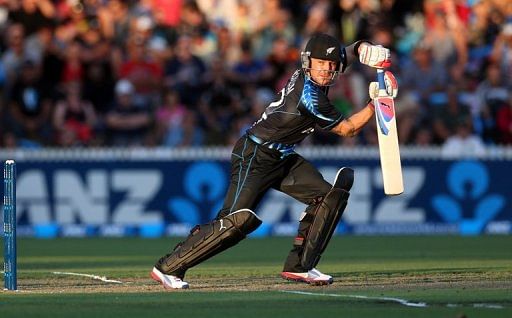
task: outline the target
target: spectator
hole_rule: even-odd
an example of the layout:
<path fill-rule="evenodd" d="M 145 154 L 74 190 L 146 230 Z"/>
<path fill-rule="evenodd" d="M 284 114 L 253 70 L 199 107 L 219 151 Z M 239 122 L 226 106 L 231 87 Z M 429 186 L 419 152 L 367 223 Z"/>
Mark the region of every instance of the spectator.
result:
<path fill-rule="evenodd" d="M 221 24 L 226 26 L 230 29 L 233 29 L 235 21 L 233 18 L 233 13 L 237 12 L 238 2 L 237 0 L 225 0 L 216 2 L 207 0 L 196 0 L 197 6 L 197 10 L 203 12 L 208 13 L 208 17 L 211 23 L 216 23 Z"/>
<path fill-rule="evenodd" d="M 37 32 L 41 27 L 49 25 L 56 16 L 56 10 L 51 0 L 19 0 L 17 1 L 10 1 L 10 4 L 13 6 L 9 14 L 9 20 L 13 22 L 22 24 L 27 36 Z"/>
<path fill-rule="evenodd" d="M 236 63 L 228 74 L 229 80 L 242 89 L 244 89 L 244 85 L 252 85 L 263 86 L 274 89 L 272 79 L 272 70 L 268 64 L 265 61 L 257 59 L 252 53 L 252 49 L 250 41 L 247 39 L 243 41 L 241 48 L 241 54 L 240 61 Z"/>
<path fill-rule="evenodd" d="M 359 31 L 357 37 L 359 39 L 369 39 L 372 35 L 372 33 L 381 28 L 385 25 L 383 22 L 391 20 L 389 16 L 382 17 L 382 13 L 380 1 L 366 0 L 357 0 L 359 9 L 361 13 L 361 18 Z"/>
<path fill-rule="evenodd" d="M 226 67 L 231 67 L 239 60 L 240 56 L 240 48 L 237 40 L 229 29 L 225 27 L 218 27 L 216 35 L 217 35 L 217 57 L 221 59 L 225 63 Z M 215 63 L 209 64 L 213 67 L 215 67 Z"/>
<path fill-rule="evenodd" d="M 183 121 L 186 114 L 186 109 L 179 100 L 179 96 L 177 92 L 172 90 L 164 90 L 163 97 L 163 104 L 156 112 L 157 138 L 158 140 L 163 141 L 167 140 L 167 135 L 172 128 L 176 126 L 181 126 Z"/>
<path fill-rule="evenodd" d="M 503 27 L 500 33 L 493 44 L 493 48 L 491 57 L 492 61 L 499 64 L 501 69 L 501 73 L 504 78 L 505 84 L 509 89 L 512 89 L 512 18 L 510 18 L 511 21 L 507 22 Z"/>
<path fill-rule="evenodd" d="M 512 145 L 512 95 L 507 102 L 503 104 L 501 108 L 497 112 L 497 128 L 498 132 L 497 136 L 498 136 L 497 140 L 499 144 L 506 145 Z"/>
<path fill-rule="evenodd" d="M 125 79 L 120 79 L 115 86 L 115 91 L 116 95 L 113 107 L 106 115 L 106 129 L 108 144 L 115 147 L 128 146 L 142 146 L 148 139 L 152 122 L 152 116 L 148 108 L 137 106 L 134 102 L 133 97 L 135 92 L 135 88 L 131 82 Z"/>
<path fill-rule="evenodd" d="M 130 19 L 128 4 L 122 0 L 109 0 L 105 6 L 98 10 L 98 20 L 102 34 L 107 39 L 113 41 L 114 45 L 118 46 L 122 46 L 125 41 L 125 39 L 129 37 Z"/>
<path fill-rule="evenodd" d="M 278 86 L 278 80 L 283 77 L 287 75 L 287 70 L 290 65 L 296 66 L 294 65 L 298 59 L 298 51 L 292 48 L 286 39 L 279 37 L 274 39 L 272 49 L 266 60 L 267 65 L 270 67 L 269 84 L 269 88 L 270 88 L 276 91 L 284 86 Z"/>
<path fill-rule="evenodd" d="M 51 102 L 45 92 L 42 84 L 40 80 L 40 73 L 37 65 L 30 61 L 24 61 L 21 70 L 20 78 L 14 83 L 9 101 L 8 114 L 10 119 L 8 123 L 16 134 L 17 138 L 27 140 L 33 143 L 41 145 L 45 145 L 49 143 L 51 131 L 51 127 L 48 123 L 51 110 Z"/>
<path fill-rule="evenodd" d="M 493 23 L 493 22 L 490 16 L 493 11 L 492 3 L 489 1 L 474 1 L 471 12 L 472 20 L 470 23 L 468 30 L 468 41 L 471 46 L 477 48 L 485 48 L 488 44 L 493 42 L 496 35 L 499 31 L 497 25 Z"/>
<path fill-rule="evenodd" d="M 52 27 L 48 26 L 44 26 L 39 29 L 34 33 L 26 38 L 25 43 L 25 49 L 30 53 L 33 60 L 35 62 L 38 64 L 41 64 L 43 60 L 45 52 L 51 44 L 53 36 L 53 31 Z"/>
<path fill-rule="evenodd" d="M 470 111 L 468 106 L 459 101 L 457 92 L 454 87 L 450 87 L 447 92 L 447 100 L 446 104 L 436 107 L 434 111 L 429 115 L 434 117 L 433 118 L 432 124 L 434 136 L 434 142 L 441 144 L 445 142 L 449 137 L 463 129 L 454 130 L 461 127 L 466 128 L 468 127 L 472 129 L 472 120 Z M 463 135 L 459 136 L 463 138 Z"/>
<path fill-rule="evenodd" d="M 235 102 L 236 95 L 230 89 L 228 84 L 222 76 L 214 79 L 212 87 L 203 95 L 199 103 L 199 113 L 202 117 L 203 124 L 206 129 L 207 135 L 205 143 L 209 145 L 221 145 L 227 140 L 226 132 L 229 131 L 235 119 L 235 114 L 233 106 Z"/>
<path fill-rule="evenodd" d="M 9 26 L 6 31 L 6 38 L 7 48 L 2 55 L 1 59 L 6 71 L 8 83 L 12 83 L 16 81 L 18 73 L 24 61 L 28 61 L 29 60 L 34 62 L 38 60 L 37 52 L 31 52 L 25 48 L 25 34 L 23 25 L 16 23 Z"/>
<path fill-rule="evenodd" d="M 486 142 L 490 142 L 490 143 L 498 141 L 500 137 L 496 128 L 496 122 L 498 111 L 503 105 L 507 103 L 510 94 L 504 83 L 500 68 L 498 64 L 492 64 L 487 67 L 485 79 L 479 84 L 476 90 L 479 117 L 477 123 L 479 126 L 479 132 Z"/>
<path fill-rule="evenodd" d="M 139 43 L 136 38 L 132 38 L 127 47 L 127 58 L 120 64 L 119 68 L 118 77 L 129 80 L 135 88 L 134 97 L 133 95 L 134 101 L 137 105 L 147 105 L 157 100 L 158 94 L 163 77 L 163 71 L 161 65 L 149 59 L 147 47 L 143 41 Z"/>
<path fill-rule="evenodd" d="M 315 1 L 311 4 L 311 8 L 308 10 L 308 14 L 305 26 L 304 27 L 304 31 L 306 35 L 311 35 L 315 33 L 333 33 L 334 29 L 334 26 L 329 19 L 329 13 L 332 9 L 331 1 L 327 0 L 318 0 L 320 1 Z"/>
<path fill-rule="evenodd" d="M 72 145 L 88 145 L 94 137 L 94 129 L 97 121 L 97 117 L 94 108 L 90 102 L 83 99 L 81 87 L 81 82 L 68 82 L 65 87 L 66 91 L 64 99 L 57 102 L 53 116 L 53 125 L 56 132 L 56 137 L 59 144 Z M 68 141 L 71 136 L 75 139 L 72 141 Z"/>
<path fill-rule="evenodd" d="M 461 121 L 456 124 L 455 134 L 447 138 L 442 147 L 442 157 L 451 159 L 462 158 L 467 158 L 482 157 L 486 152 L 485 144 L 483 142 L 480 137 L 472 133 L 471 125 L 466 121 Z"/>
<path fill-rule="evenodd" d="M 2 139 L 0 145 L 3 149 L 8 149 L 13 150 L 17 148 L 19 146 L 17 138 L 15 134 L 11 131 L 4 131 L 2 134 Z"/>
<path fill-rule="evenodd" d="M 455 6 L 454 1 L 446 1 L 440 2 L 428 0 L 424 2 L 426 7 L 427 19 L 427 23 L 426 32 L 423 40 L 425 44 L 431 48 L 433 60 L 449 70 L 453 80 L 457 81 L 461 80 L 464 69 L 468 59 L 467 45 L 465 35 L 466 31 L 455 10 Z"/>
<path fill-rule="evenodd" d="M 79 42 L 75 40 L 69 44 L 65 52 L 65 56 L 60 82 L 65 84 L 70 82 L 81 81 L 83 77 L 84 73 L 84 66 L 81 59 L 82 46 Z"/>
<path fill-rule="evenodd" d="M 181 36 L 186 35 L 192 37 L 198 35 L 202 35 L 209 31 L 209 23 L 205 14 L 207 12 L 211 15 L 211 11 L 204 11 L 198 4 L 196 1 L 186 1 L 183 6 L 182 9 L 181 23 L 178 27 L 178 32 Z M 206 1 L 213 5 L 217 4 L 217 8 L 219 3 L 214 3 L 210 1 Z M 225 13 L 230 14 L 234 11 L 225 11 Z M 209 22 L 212 24 L 216 22 L 215 20 Z M 220 24 L 223 25 L 222 21 Z M 223 3 L 226 1 L 222 1 Z M 219 20 L 217 20 L 218 24 Z"/>
<path fill-rule="evenodd" d="M 432 132 L 430 127 L 427 125 L 419 125 L 415 131 L 414 134 L 414 139 L 413 143 L 415 146 L 422 147 L 428 147 L 432 144 L 433 140 Z"/>
<path fill-rule="evenodd" d="M 357 6 L 357 0 L 340 0 L 339 5 L 340 11 L 338 24 L 339 30 L 339 36 L 342 43 L 352 43 L 359 39 L 358 35 L 361 31 L 362 14 L 360 10 Z"/>
<path fill-rule="evenodd" d="M 86 66 L 92 63 L 105 63 L 109 61 L 111 53 L 111 46 L 109 42 L 103 37 L 99 28 L 97 18 L 91 18 L 88 22 L 88 27 L 81 34 L 79 38 L 82 48 L 81 59 Z"/>
<path fill-rule="evenodd" d="M 171 125 L 165 136 L 164 145 L 170 147 L 194 147 L 203 145 L 204 135 L 202 129 L 197 126 L 197 115 L 192 111 L 186 110 L 181 123 L 175 125 Z"/>
<path fill-rule="evenodd" d="M 403 89 L 401 89 L 401 95 L 406 94 L 410 92 L 423 109 L 422 112 L 427 112 L 429 105 L 437 102 L 431 96 L 445 96 L 442 92 L 448 81 L 448 75 L 445 69 L 439 64 L 432 59 L 432 49 L 424 43 L 420 43 L 414 50 L 412 55 L 413 59 L 404 66 L 402 70 L 402 74 L 401 78 L 403 83 Z M 442 94 L 432 95 L 436 93 L 440 93 Z"/>
<path fill-rule="evenodd" d="M 100 63 L 96 62 L 89 65 L 84 78 L 83 89 L 84 98 L 92 103 L 96 112 L 102 117 L 108 110 L 108 108 L 112 103 L 114 99 L 114 79 L 112 75 L 112 69 L 110 63 Z"/>
<path fill-rule="evenodd" d="M 231 27 L 235 35 L 235 39 L 241 39 L 249 36 L 253 33 L 254 29 L 252 22 L 251 12 L 249 4 L 241 1 L 239 1 L 236 9 L 234 17 L 232 19 L 233 23 Z"/>
<path fill-rule="evenodd" d="M 167 87 L 175 90 L 179 93 L 181 101 L 186 105 L 192 107 L 196 105 L 203 91 L 204 80 L 203 75 L 206 71 L 206 67 L 202 60 L 196 56 L 192 54 L 191 47 L 191 38 L 187 36 L 181 36 L 178 40 L 175 49 L 175 56 L 165 64 L 165 82 Z"/>
<path fill-rule="evenodd" d="M 153 0 L 153 9 L 157 25 L 158 24 L 165 28 L 170 29 L 176 28 L 179 25 L 180 21 L 182 6 L 185 1 L 181 0 Z"/>
<path fill-rule="evenodd" d="M 37 64 L 39 64 L 41 69 L 41 81 L 48 96 L 51 96 L 52 100 L 55 100 L 58 95 L 59 85 L 63 69 L 63 57 L 65 52 L 58 47 L 55 35 L 56 28 L 52 27 L 44 27 L 27 39 L 26 49 L 33 53 L 37 52 Z"/>
<path fill-rule="evenodd" d="M 197 118 L 193 123 L 204 130 L 204 144 L 225 145 L 250 123 L 259 109 L 257 92 L 284 86 L 295 66 L 296 56 L 304 35 L 319 30 L 328 31 L 347 43 L 347 39 L 362 38 L 396 49 L 393 66 L 402 87 L 396 102 L 400 142 L 407 144 L 441 143 L 455 133 L 451 128 L 440 134 L 439 123 L 453 121 L 449 119 L 431 121 L 432 114 L 446 108 L 449 97 L 445 89 L 450 82 L 465 105 L 470 105 L 474 132 L 488 144 L 505 143 L 503 125 L 498 132 L 499 110 L 504 117 L 512 82 L 512 5 L 507 1 L 421 0 L 405 1 L 383 0 L 296 1 L 269 0 L 265 1 L 153 0 L 132 1 L 118 0 L 98 1 L 8 0 L 2 8 L 3 41 L 1 45 L 0 81 L 7 103 L 0 105 L 1 132 L 14 131 L 19 147 L 52 141 L 51 145 L 70 146 L 76 144 L 77 135 L 67 130 L 59 141 L 50 139 L 52 126 L 47 124 L 35 129 L 36 135 L 27 131 L 15 116 L 13 85 L 18 84 L 26 61 L 31 61 L 37 71 L 37 91 L 43 95 L 50 108 L 68 82 L 83 81 L 84 98 L 91 101 L 98 116 L 98 123 L 106 123 L 108 107 L 116 102 L 114 84 L 122 78 L 130 80 L 137 92 L 130 98 L 149 114 L 164 103 L 160 94 L 162 86 L 177 92 L 182 105 L 195 113 Z M 364 103 L 368 94 L 348 94 L 363 81 L 374 78 L 374 73 L 366 73 L 355 65 L 347 73 L 346 81 L 331 89 L 331 93 L 344 92 L 348 100 L 334 100 L 342 109 Z M 343 145 L 348 146 L 358 143 L 375 145 L 374 131 L 368 126 L 363 133 Z M 163 134 L 158 132 L 159 142 L 163 142 Z M 314 138 L 308 141 L 313 145 L 317 143 Z"/>
<path fill-rule="evenodd" d="M 233 106 L 235 100 L 240 98 L 241 91 L 229 83 L 228 78 L 228 69 L 225 65 L 225 63 L 220 57 L 216 57 L 213 61 L 210 71 L 204 75 L 205 85 L 210 88 L 203 93 L 199 102 L 198 107 L 199 122 L 205 131 L 205 144 L 212 145 L 218 145 L 225 144 L 228 140 L 226 133 L 235 125 L 232 121 L 236 119 L 236 111 Z M 250 105 L 245 105 L 247 109 L 253 108 L 251 97 L 246 95 L 244 100 Z"/>
<path fill-rule="evenodd" d="M 211 26 L 208 22 L 207 17 L 204 12 L 198 6 L 194 0 L 184 5 L 183 10 L 182 22 L 179 28 L 179 32 L 182 36 L 184 35 L 190 37 L 190 49 L 193 55 L 201 59 L 204 63 L 208 63 L 215 54 L 216 43 L 217 41 L 214 31 L 216 24 L 222 25 L 225 23 L 218 21 L 211 21 Z M 218 6 L 223 4 L 218 2 L 214 4 Z"/>
<path fill-rule="evenodd" d="M 266 6 L 262 19 L 264 19 L 263 26 L 250 37 L 245 37 L 251 39 L 252 52 L 257 59 L 264 60 L 270 53 L 272 48 L 273 42 L 276 38 L 283 38 L 289 43 L 295 43 L 297 39 L 296 38 L 297 32 L 294 26 L 291 22 L 290 12 L 283 8 L 279 7 L 278 1 L 265 1 Z M 240 46 L 244 43 L 240 42 Z"/>

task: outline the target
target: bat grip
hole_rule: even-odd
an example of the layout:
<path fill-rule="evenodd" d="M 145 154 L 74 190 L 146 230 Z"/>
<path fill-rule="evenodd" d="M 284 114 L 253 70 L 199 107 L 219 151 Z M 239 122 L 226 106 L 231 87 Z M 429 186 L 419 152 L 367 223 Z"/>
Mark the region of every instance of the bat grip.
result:
<path fill-rule="evenodd" d="M 377 69 L 377 80 L 379 84 L 379 89 L 382 90 L 386 90 L 386 87 L 384 77 L 384 70 L 382 69 Z"/>

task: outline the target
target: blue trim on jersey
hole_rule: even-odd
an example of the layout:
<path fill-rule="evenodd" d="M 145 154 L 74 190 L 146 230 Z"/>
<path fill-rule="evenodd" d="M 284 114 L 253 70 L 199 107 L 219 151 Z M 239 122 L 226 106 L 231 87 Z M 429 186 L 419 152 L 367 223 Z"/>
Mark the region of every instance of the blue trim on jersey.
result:
<path fill-rule="evenodd" d="M 237 198 L 236 199 L 238 191 L 238 190 L 240 186 L 240 179 L 242 170 L 242 166 L 244 158 L 243 158 L 247 143 L 247 138 L 244 143 L 244 145 L 243 149 L 241 153 L 241 159 L 242 159 L 239 164 L 239 173 L 236 192 L 235 193 L 236 195 L 234 200 L 230 209 L 230 213 L 231 213 Z"/>
<path fill-rule="evenodd" d="M 343 114 L 342 116 L 341 114 L 334 122 L 323 128 L 323 129 L 327 129 L 329 130 L 334 127 L 341 122 L 344 118 Z"/>
<path fill-rule="evenodd" d="M 330 122 L 334 121 L 334 120 L 323 115 L 318 111 L 318 89 L 310 79 L 306 77 L 304 82 L 304 86 L 300 100 L 304 105 L 309 112 L 320 119 L 325 120 Z"/>
<path fill-rule="evenodd" d="M 256 154 L 258 147 L 258 145 L 256 145 L 256 146 L 254 149 L 253 155 L 249 161 L 249 163 L 246 169 L 246 173 L 244 179 L 240 188 L 238 191 L 238 192 L 235 197 L 234 203 L 236 202 L 240 194 L 244 184 L 245 184 L 246 179 L 249 173 L 252 162 Z"/>
<path fill-rule="evenodd" d="M 264 146 L 270 149 L 278 150 L 278 151 L 282 153 L 284 157 L 290 154 L 294 153 L 294 151 L 296 144 L 285 144 L 274 142 L 266 142 L 260 138 L 254 135 L 248 133 L 247 135 L 249 139 L 250 139 L 256 143 L 256 144 Z"/>
<path fill-rule="evenodd" d="M 246 173 L 243 180 L 241 184 L 240 185 L 240 180 L 242 169 L 242 167 L 243 159 L 240 163 L 240 168 L 239 172 L 237 188 L 234 199 L 232 205 L 230 209 L 230 213 L 231 213 L 237 201 L 245 182 L 250 170 L 252 163 L 253 160 L 256 154 L 258 148 L 257 144 L 253 151 L 253 154 L 249 161 L 248 165 L 246 169 Z M 242 158 L 247 142 L 247 137 L 244 144 L 244 149 L 242 152 Z"/>

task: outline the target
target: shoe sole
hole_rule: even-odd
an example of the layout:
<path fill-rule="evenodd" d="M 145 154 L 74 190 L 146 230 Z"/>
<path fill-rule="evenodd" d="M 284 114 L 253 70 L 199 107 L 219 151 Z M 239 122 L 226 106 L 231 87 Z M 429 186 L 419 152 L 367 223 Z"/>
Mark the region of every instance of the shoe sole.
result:
<path fill-rule="evenodd" d="M 326 281 L 324 280 L 322 281 L 308 280 L 304 278 L 303 277 L 284 274 L 282 272 L 281 277 L 284 279 L 289 281 L 300 282 L 308 284 L 314 286 L 319 286 L 328 285 L 333 283 L 333 279 L 331 278 L 332 279 Z"/>
<path fill-rule="evenodd" d="M 354 179 L 354 170 L 350 168 L 346 167 L 344 167 L 339 170 L 338 171 L 336 176 L 335 179 L 333 187 L 337 188 L 342 189 L 348 192 L 352 188 Z"/>
<path fill-rule="evenodd" d="M 179 289 L 188 289 L 189 287 L 189 285 L 187 285 L 181 288 L 174 288 L 167 285 L 163 283 L 163 282 L 157 274 L 152 271 L 150 274 L 150 277 L 154 280 L 162 285 L 164 289 L 168 289 L 172 290 Z"/>

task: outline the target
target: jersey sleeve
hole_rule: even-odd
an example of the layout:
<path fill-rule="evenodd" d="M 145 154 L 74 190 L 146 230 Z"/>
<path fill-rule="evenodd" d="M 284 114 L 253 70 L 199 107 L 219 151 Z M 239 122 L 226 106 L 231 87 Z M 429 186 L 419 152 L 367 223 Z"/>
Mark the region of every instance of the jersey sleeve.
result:
<path fill-rule="evenodd" d="M 344 119 L 344 116 L 331 104 L 326 95 L 321 92 L 311 89 L 310 91 L 306 85 L 305 85 L 301 98 L 301 104 L 304 108 L 307 113 L 311 116 L 317 125 L 321 128 L 326 130 L 330 130 L 336 126 L 340 122 Z"/>

